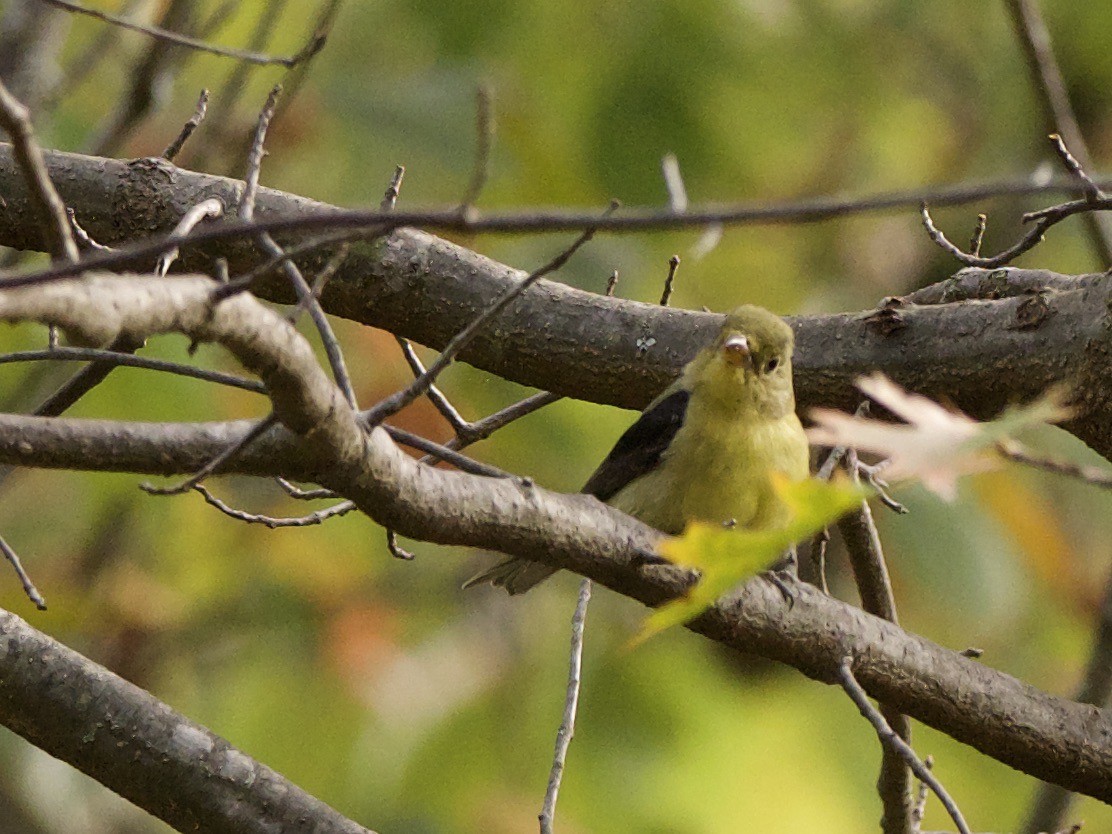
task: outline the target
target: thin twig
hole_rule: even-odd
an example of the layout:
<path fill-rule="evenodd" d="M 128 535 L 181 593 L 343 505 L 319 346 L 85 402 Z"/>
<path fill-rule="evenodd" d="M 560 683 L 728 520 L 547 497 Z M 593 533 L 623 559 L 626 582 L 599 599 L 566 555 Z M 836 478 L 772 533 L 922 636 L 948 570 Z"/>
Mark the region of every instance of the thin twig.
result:
<path fill-rule="evenodd" d="M 866 693 L 857 681 L 852 670 L 852 658 L 846 656 L 839 665 L 837 675 L 843 689 L 855 704 L 861 713 L 874 727 L 882 743 L 895 749 L 911 769 L 915 776 L 928 785 L 931 790 L 939 799 L 955 824 L 960 834 L 972 834 L 959 808 L 940 782 L 918 757 L 912 748 L 895 733 L 881 714 L 870 702 Z"/>
<path fill-rule="evenodd" d="M 11 565 L 22 585 L 24 592 L 37 609 L 41 611 L 48 609 L 46 602 L 26 572 L 18 555 L 2 537 L 0 537 L 0 551 Z"/>
<path fill-rule="evenodd" d="M 336 383 L 350 406 L 357 409 L 357 400 L 342 350 L 326 315 L 301 271 L 292 260 L 282 260 L 279 267 L 290 282 L 298 298 L 299 307 L 307 310 L 319 334 Z M 239 212 L 240 218 L 251 222 L 253 217 L 266 134 L 282 89 L 281 85 L 274 85 L 258 118 L 255 135 L 248 156 L 248 162 L 244 193 L 240 203 Z M 269 233 L 262 232 L 256 238 L 261 250 L 273 257 L 281 257 L 284 251 Z"/>
<path fill-rule="evenodd" d="M 400 165 L 396 165 L 394 174 L 390 184 L 384 194 L 380 207 L 382 212 L 389 212 L 394 210 L 398 198 L 400 194 L 400 190 L 406 170 L 404 166 Z"/>
<path fill-rule="evenodd" d="M 970 240 L 969 252 L 975 256 L 979 256 L 987 224 L 987 215 L 983 213 L 978 215 L 977 222 Z"/>
<path fill-rule="evenodd" d="M 593 227 L 585 231 L 568 247 L 548 263 L 528 275 L 505 292 L 452 338 L 429 368 L 410 385 L 362 414 L 364 425 L 373 426 L 404 408 L 426 392 L 436 378 L 481 331 L 485 325 L 539 279 L 561 268 L 575 252 L 590 240 L 596 231 Z M 616 210 L 618 204 L 614 202 L 603 217 Z"/>
<path fill-rule="evenodd" d="M 493 89 L 487 84 L 481 84 L 476 90 L 476 147 L 474 165 L 471 179 L 459 208 L 461 214 L 472 211 L 479 198 L 489 176 L 490 159 L 495 135 L 495 123 L 493 115 Z"/>
<path fill-rule="evenodd" d="M 1001 455 L 1011 461 L 1043 471 L 1067 476 L 1101 488 L 1112 488 L 1112 471 L 1102 468 L 1078 464 L 1067 460 L 1033 455 L 1015 441 L 1006 440 L 996 443 L 996 449 Z"/>
<path fill-rule="evenodd" d="M 466 430 L 445 444 L 445 448 L 456 450 L 461 449 L 487 438 L 505 426 L 561 399 L 563 396 L 547 392 L 538 392 L 479 420 L 467 424 Z"/>
<path fill-rule="evenodd" d="M 886 211 L 929 201 L 935 207 L 963 204 L 992 196 L 1042 194 L 1072 190 L 1076 183 L 1066 178 L 1043 184 L 1024 179 L 947 187 L 928 191 L 898 192 L 855 198 L 822 198 L 771 205 L 741 205 L 695 209 L 682 215 L 651 208 L 626 210 L 619 216 L 600 217 L 574 211 L 515 211 L 463 216 L 457 210 L 433 211 L 330 210 L 293 216 L 276 216 L 253 222 L 231 221 L 193 232 L 189 244 L 202 244 L 256 235 L 260 232 L 300 232 L 329 229 L 334 234 L 298 249 L 299 253 L 342 240 L 383 236 L 404 225 L 442 232 L 511 234 L 571 231 L 593 228 L 598 232 L 656 231 L 700 227 L 713 223 L 748 225 L 819 222 L 862 213 Z M 88 269 L 109 268 L 158 255 L 179 243 L 167 235 L 137 242 L 108 253 L 90 253 L 76 266 L 55 265 L 21 275 L 0 275 L 0 286 L 8 289 L 60 279 Z M 1077 213 L 1112 209 L 1112 200 L 1106 199 L 1095 205 L 1083 200 L 1062 203 L 1025 216 L 1029 222 L 1045 216 L 1049 222 L 1040 231 Z M 953 246 L 958 258 L 972 266 L 997 267 L 1038 243 L 1027 240 L 992 258 L 972 258 Z M 227 294 L 243 291 L 234 281 Z M 266 264 L 263 272 L 273 269 L 275 264 Z M 1112 181 L 1101 184 L 1112 189 Z"/>
<path fill-rule="evenodd" d="M 676 213 L 681 214 L 687 211 L 689 202 L 677 157 L 670 152 L 662 158 L 662 173 L 669 200 L 669 208 Z"/>
<path fill-rule="evenodd" d="M 244 190 L 238 206 L 239 218 L 249 223 L 253 220 L 262 162 L 265 152 L 265 140 L 269 125 L 274 115 L 282 89 L 281 84 L 276 84 L 272 88 L 264 105 L 259 114 L 253 139 L 248 151 Z"/>
<path fill-rule="evenodd" d="M 387 548 L 392 557 L 405 561 L 411 561 L 415 559 L 415 555 L 411 552 L 405 549 L 400 546 L 396 532 L 390 529 L 386 529 L 386 540 Z"/>
<path fill-rule="evenodd" d="M 858 508 L 844 515 L 837 523 L 848 554 L 863 610 L 898 625 L 897 611 L 888 570 L 879 535 L 868 503 L 863 501 Z M 899 753 L 888 745 L 882 745 L 882 761 L 877 787 L 883 806 L 882 829 L 885 834 L 909 834 L 912 828 L 911 819 L 912 806 L 910 773 Z M 880 711 L 892 731 L 907 745 L 911 740 L 911 724 L 907 716 L 882 703 Z M 857 454 L 850 449 L 844 462 L 853 478 L 857 479 Z"/>
<path fill-rule="evenodd" d="M 554 756 L 542 809 L 538 817 L 541 834 L 552 834 L 555 809 L 569 746 L 573 737 L 581 682 L 583 641 L 586 615 L 592 588 L 591 579 L 582 579 L 577 602 L 572 621 L 569 672 L 563 717 L 557 733 Z"/>
<path fill-rule="evenodd" d="M 915 803 L 911 814 L 912 830 L 915 834 L 921 831 L 921 825 L 925 815 L 926 804 L 929 794 L 929 788 L 927 784 L 920 780 L 918 784 Z M 928 769 L 932 769 L 934 762 L 933 756 L 929 755 L 923 759 L 924 766 Z"/>
<path fill-rule="evenodd" d="M 384 425 L 385 430 L 395 442 L 411 447 L 452 465 L 464 472 L 485 477 L 500 478 L 514 477 L 509 473 L 461 454 L 448 446 L 436 443 L 399 427 L 391 425 Z"/>
<path fill-rule="evenodd" d="M 1104 595 L 1100 607 L 1084 678 L 1073 699 L 1080 703 L 1091 704 L 1099 708 L 1105 708 L 1112 697 L 1112 572 L 1105 581 Z M 1043 782 L 1038 787 L 1023 825 L 1019 830 L 1025 834 L 1059 830 L 1063 825 L 1075 797 L 1073 793 L 1062 787 L 1049 782 Z"/>
<path fill-rule="evenodd" d="M 205 218 L 215 219 L 221 217 L 224 212 L 224 204 L 217 198 L 213 197 L 204 200 L 189 209 L 182 217 L 171 232 L 172 236 L 184 238 Z M 179 254 L 179 249 L 176 247 L 163 253 L 159 258 L 154 271 L 158 277 L 164 277 Z"/>
<path fill-rule="evenodd" d="M 608 297 L 613 297 L 619 280 L 619 270 L 614 269 L 608 279 L 605 290 L 605 295 Z"/>
<path fill-rule="evenodd" d="M 1048 137 L 1054 150 L 1062 161 L 1069 173 L 1077 179 L 1081 187 L 1083 195 L 1091 202 L 1103 199 L 1105 195 L 1085 171 L 1083 165 L 1070 151 L 1061 135 L 1057 133 L 1051 133 Z"/>
<path fill-rule="evenodd" d="M 434 383 L 429 388 L 425 394 L 438 411 L 448 422 L 457 436 L 463 436 L 471 431 L 471 425 L 459 412 Z M 426 372 L 426 368 L 416 353 L 408 339 L 398 336 L 394 336 L 401 349 L 404 357 L 415 377 L 419 377 Z"/>
<path fill-rule="evenodd" d="M 281 477 L 276 477 L 275 480 L 288 495 L 293 498 L 299 500 L 311 500 L 338 497 L 334 491 L 322 488 L 307 490 L 298 487 L 286 479 Z"/>
<path fill-rule="evenodd" d="M 214 45 L 205 41 L 155 26 L 137 23 L 115 15 L 82 6 L 69 0 L 42 0 L 51 5 L 73 12 L 88 15 L 115 26 L 138 32 L 159 40 L 220 56 L 227 57 L 257 65 L 278 65 L 286 67 L 294 67 L 309 55 L 308 49 L 290 57 L 272 56 L 253 51 Z"/>
<path fill-rule="evenodd" d="M 198 368 L 166 360 L 141 357 L 131 354 L 102 349 L 56 346 L 51 349 L 0 354 L 0 364 L 36 361 L 98 361 L 113 365 L 140 368 L 179 375 L 262 394 L 268 393 L 265 385 L 259 381 L 221 372 Z"/>
<path fill-rule="evenodd" d="M 1092 168 L 1092 161 L 1069 99 L 1068 89 L 1054 54 L 1048 29 L 1039 9 L 1037 0 L 1006 0 L 1005 5 L 1013 22 L 1013 27 L 1023 49 L 1032 84 L 1042 108 L 1046 133 L 1059 134 L 1064 141 L 1062 149 L 1068 146 L 1073 152 L 1073 165 L 1063 157 L 1067 167 L 1082 184 L 1081 192 L 1090 200 L 1093 195 L 1093 185 L 1085 175 L 1078 176 L 1078 172 Z M 1097 215 L 1087 214 L 1085 220 L 1093 243 L 1100 259 L 1106 268 L 1112 265 L 1112 236 L 1107 225 Z"/>
<path fill-rule="evenodd" d="M 36 141 L 28 110 L 0 81 L 0 128 L 8 134 L 12 143 L 15 157 L 26 180 L 32 204 L 43 227 L 43 234 L 54 259 L 72 263 L 79 259 L 80 253 L 74 239 L 64 203 L 51 182 L 41 149 Z"/>
<path fill-rule="evenodd" d="M 669 261 L 669 271 L 667 276 L 659 303 L 660 306 L 668 306 L 673 292 L 675 276 L 680 263 L 680 259 L 678 255 L 673 255 Z"/>
<path fill-rule="evenodd" d="M 66 212 L 79 249 L 89 249 L 110 252 L 114 251 L 113 248 L 102 244 L 93 239 L 77 220 L 75 212 L 72 208 L 66 207 Z"/>
<path fill-rule="evenodd" d="M 191 476 L 177 485 L 166 487 L 157 487 L 147 482 L 140 484 L 140 488 L 148 494 L 162 496 L 182 494 L 194 488 L 206 478 L 217 473 L 222 466 L 244 450 L 263 434 L 278 423 L 278 418 L 273 413 L 256 422 L 242 437 L 228 446 Z"/>
<path fill-rule="evenodd" d="M 227 516 L 246 523 L 263 525 L 271 529 L 293 527 L 302 527 L 320 524 L 331 518 L 344 515 L 356 509 L 356 505 L 351 501 L 345 501 L 301 517 L 274 517 L 246 512 L 232 507 L 211 493 L 203 483 L 192 484 L 192 489 L 200 493 L 206 502 Z"/>
<path fill-rule="evenodd" d="M 194 113 L 185 124 L 177 136 L 162 153 L 161 157 L 168 161 L 173 161 L 186 142 L 201 123 L 206 115 L 210 91 L 206 88 L 202 88 Z"/>

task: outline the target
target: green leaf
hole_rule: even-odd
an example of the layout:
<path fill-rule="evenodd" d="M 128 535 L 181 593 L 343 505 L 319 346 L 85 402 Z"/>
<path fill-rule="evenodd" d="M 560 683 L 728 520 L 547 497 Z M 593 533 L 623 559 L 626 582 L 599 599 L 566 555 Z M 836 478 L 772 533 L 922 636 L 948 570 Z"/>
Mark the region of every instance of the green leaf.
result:
<path fill-rule="evenodd" d="M 668 602 L 650 615 L 633 641 L 635 645 L 668 628 L 688 622 L 708 608 L 720 597 L 742 582 L 774 564 L 790 546 L 817 533 L 870 495 L 872 490 L 849 483 L 844 479 L 826 482 L 811 478 L 793 483 L 774 475 L 773 490 L 790 511 L 790 520 L 782 527 L 760 530 L 733 529 L 704 522 L 691 522 L 681 536 L 661 542 L 659 554 L 680 566 L 698 570 L 702 577 L 683 597 Z"/>

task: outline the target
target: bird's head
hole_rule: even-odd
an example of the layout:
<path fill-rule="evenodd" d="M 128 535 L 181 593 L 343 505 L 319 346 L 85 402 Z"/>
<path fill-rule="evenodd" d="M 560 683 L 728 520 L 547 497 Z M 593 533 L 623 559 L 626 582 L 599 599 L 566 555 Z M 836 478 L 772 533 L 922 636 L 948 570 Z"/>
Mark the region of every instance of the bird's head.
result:
<path fill-rule="evenodd" d="M 710 404 L 737 412 L 755 412 L 771 418 L 778 418 L 794 410 L 791 361 L 794 338 L 790 327 L 778 316 L 760 307 L 745 305 L 730 312 L 715 340 L 696 357 L 685 371 L 694 392 Z"/>

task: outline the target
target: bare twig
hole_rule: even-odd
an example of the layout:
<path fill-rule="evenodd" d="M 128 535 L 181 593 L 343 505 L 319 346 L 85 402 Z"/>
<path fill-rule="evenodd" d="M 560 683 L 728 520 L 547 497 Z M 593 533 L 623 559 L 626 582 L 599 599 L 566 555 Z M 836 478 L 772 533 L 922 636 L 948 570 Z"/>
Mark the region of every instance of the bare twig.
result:
<path fill-rule="evenodd" d="M 1112 573 L 1106 582 L 1084 678 L 1075 696 L 1075 701 L 1103 708 L 1107 706 L 1112 695 Z M 1025 834 L 1038 834 L 1042 832 L 1059 830 L 1063 825 L 1074 799 L 1074 794 L 1062 787 L 1049 782 L 1043 782 L 1038 787 L 1023 825 L 1019 830 Z"/>
<path fill-rule="evenodd" d="M 1085 171 L 1081 163 L 1070 151 L 1061 135 L 1057 133 L 1051 133 L 1048 137 L 1053 148 L 1071 175 L 1077 179 L 1081 187 L 1082 193 L 1090 202 L 1101 200 L 1105 195 Z"/>
<path fill-rule="evenodd" d="M 448 422 L 457 436 L 466 436 L 472 429 L 471 425 L 459 412 L 434 383 L 425 394 L 439 412 Z M 408 339 L 395 336 L 396 340 L 401 348 L 404 357 L 415 377 L 419 377 L 427 371 Z"/>
<path fill-rule="evenodd" d="M 452 465 L 463 471 L 484 477 L 503 478 L 514 477 L 509 473 L 461 454 L 449 447 L 434 442 L 396 426 L 386 424 L 385 429 L 395 442 L 418 450 Z"/>
<path fill-rule="evenodd" d="M 961 834 L 972 834 L 959 808 L 939 781 L 917 756 L 912 748 L 895 733 L 881 714 L 870 702 L 867 695 L 855 678 L 852 668 L 852 658 L 846 657 L 840 663 L 837 672 L 838 679 L 843 689 L 855 704 L 861 713 L 874 727 L 882 743 L 893 748 L 904 760 L 918 779 L 925 783 L 940 800 Z"/>
<path fill-rule="evenodd" d="M 490 159 L 495 133 L 495 123 L 493 115 L 493 90 L 488 84 L 481 84 L 476 91 L 476 148 L 472 176 L 459 208 L 461 214 L 473 211 L 489 175 Z"/>
<path fill-rule="evenodd" d="M 382 212 L 388 212 L 393 211 L 400 193 L 400 190 L 405 173 L 405 167 L 401 165 L 397 165 L 390 184 L 385 192 L 380 208 Z"/>
<path fill-rule="evenodd" d="M 619 280 L 619 270 L 614 269 L 608 279 L 605 290 L 605 295 L 608 297 L 613 297 Z"/>
<path fill-rule="evenodd" d="M 155 26 L 137 23 L 115 15 L 82 6 L 70 0 L 42 0 L 47 3 L 72 12 L 88 15 L 115 26 L 144 34 L 155 39 L 216 55 L 231 58 L 255 65 L 280 65 L 288 68 L 295 66 L 311 54 L 307 48 L 296 55 L 287 57 L 272 56 L 252 51 L 214 45 L 205 41 Z"/>
<path fill-rule="evenodd" d="M 396 532 L 390 529 L 386 529 L 386 540 L 387 548 L 392 557 L 405 561 L 411 561 L 415 559 L 415 555 L 409 551 L 400 546 Z"/>
<path fill-rule="evenodd" d="M 179 375 L 263 394 L 267 392 L 262 382 L 225 373 L 198 368 L 166 360 L 140 357 L 133 354 L 101 349 L 56 346 L 45 351 L 25 351 L 0 355 L 0 364 L 36 361 L 98 361 L 114 365 L 140 368 Z"/>
<path fill-rule="evenodd" d="M 669 271 L 667 276 L 659 303 L 660 306 L 668 306 L 673 292 L 675 275 L 680 264 L 680 259 L 678 255 L 673 255 L 669 260 Z"/>
<path fill-rule="evenodd" d="M 343 242 L 338 246 L 324 266 L 315 276 L 311 288 L 311 297 L 319 303 L 323 289 L 344 263 L 350 252 L 350 242 Z M 297 306 L 288 314 L 287 318 L 291 323 L 295 323 L 306 309 L 307 305 L 300 301 Z"/>
<path fill-rule="evenodd" d="M 426 392 L 436 378 L 479 333 L 485 325 L 539 279 L 561 268 L 573 254 L 593 237 L 596 229 L 590 228 L 585 231 L 568 247 L 548 263 L 531 273 L 500 296 L 453 338 L 427 370 L 408 387 L 384 400 L 362 415 L 364 425 L 373 426 L 404 408 Z M 607 211 L 604 217 L 614 211 L 618 205 L 615 201 Z"/>
<path fill-rule="evenodd" d="M 224 204 L 217 198 L 213 197 L 204 200 L 194 206 L 186 212 L 170 234 L 183 239 L 205 218 L 220 218 L 224 212 Z M 155 274 L 159 277 L 164 277 L 179 254 L 179 249 L 176 247 L 165 252 L 160 256 L 155 268 Z"/>
<path fill-rule="evenodd" d="M 926 804 L 929 794 L 929 786 L 924 782 L 919 780 L 917 790 L 915 803 L 912 812 L 911 820 L 912 824 L 912 831 L 916 834 L 921 830 L 922 821 L 925 815 Z M 924 758 L 923 763 L 928 770 L 933 768 L 934 761 L 933 756 L 929 755 Z"/>
<path fill-rule="evenodd" d="M 838 526 L 846 546 L 855 580 L 864 610 L 898 625 L 898 619 L 894 597 L 878 531 L 867 502 L 862 502 L 858 508 L 839 519 Z M 882 762 L 877 788 L 884 807 L 882 829 L 885 834 L 909 834 L 912 828 L 911 818 L 912 808 L 910 773 L 899 752 L 886 744 L 882 744 Z M 882 704 L 881 712 L 889 727 L 906 745 L 911 743 L 911 721 L 899 711 Z M 856 480 L 857 456 L 851 449 L 844 461 Z"/>
<path fill-rule="evenodd" d="M 987 224 L 987 215 L 983 213 L 978 215 L 978 219 L 971 237 L 969 252 L 975 256 L 979 256 Z"/>
<path fill-rule="evenodd" d="M 307 490 L 298 487 L 285 478 L 277 477 L 274 479 L 288 495 L 293 498 L 299 500 L 311 500 L 337 497 L 336 493 L 331 490 L 322 488 Z"/>
<path fill-rule="evenodd" d="M 140 486 L 143 491 L 151 495 L 165 496 L 182 494 L 194 488 L 206 478 L 217 473 L 223 465 L 232 459 L 249 446 L 263 434 L 278 423 L 278 417 L 272 413 L 256 423 L 235 442 L 229 445 L 200 469 L 184 481 L 176 485 L 167 487 L 157 487 L 144 481 Z"/>
<path fill-rule="evenodd" d="M 355 504 L 348 500 L 300 517 L 274 517 L 246 512 L 232 507 L 217 497 L 202 483 L 192 484 L 192 489 L 198 492 L 207 503 L 231 518 L 251 524 L 260 524 L 271 529 L 291 527 L 302 527 L 320 524 L 331 518 L 344 515 L 356 509 Z"/>
<path fill-rule="evenodd" d="M 1015 441 L 1005 440 L 997 443 L 996 448 L 1000 454 L 1011 461 L 1043 471 L 1067 476 L 1101 488 L 1112 488 L 1112 471 L 1097 467 L 1082 465 L 1066 460 L 1034 455 L 1026 450 L 1022 445 Z"/>
<path fill-rule="evenodd" d="M 188 242 L 195 245 L 256 235 L 262 231 L 274 233 L 326 229 L 335 235 L 296 250 L 304 253 L 325 244 L 362 237 L 379 237 L 405 225 L 435 231 L 509 234 L 574 231 L 592 228 L 600 232 L 650 231 L 700 227 L 712 223 L 751 225 L 778 223 L 811 223 L 868 212 L 885 211 L 913 204 L 921 207 L 925 197 L 935 206 L 960 205 L 983 197 L 1061 192 L 1075 187 L 1074 181 L 1063 179 L 1044 184 L 1022 179 L 910 192 L 898 192 L 851 199 L 823 198 L 774 205 L 710 207 L 692 210 L 683 215 L 651 208 L 626 210 L 619 216 L 600 217 L 576 211 L 515 211 L 464 216 L 454 209 L 443 211 L 330 210 L 293 216 L 276 216 L 253 222 L 229 221 L 212 228 L 196 230 Z M 57 265 L 21 275 L 0 275 L 0 285 L 7 287 L 23 286 L 70 276 L 84 269 L 107 268 L 154 256 L 179 243 L 164 235 L 118 248 L 113 252 L 88 254 L 77 269 Z M 1033 220 L 1046 215 L 1050 226 L 1072 215 L 1093 210 L 1095 205 L 1080 199 L 1026 215 Z M 997 267 L 1031 248 L 1038 241 L 1026 242 L 991 258 L 972 258 L 953 246 L 959 258 L 973 266 Z M 1112 209 L 1112 200 L 1104 200 L 1094 208 Z M 1112 189 L 1112 181 L 1101 184 Z M 341 233 L 337 230 L 362 230 Z M 266 272 L 275 264 L 266 264 Z"/>
<path fill-rule="evenodd" d="M 662 173 L 669 200 L 669 206 L 672 212 L 681 214 L 687 211 L 689 204 L 688 198 L 677 158 L 674 154 L 668 153 L 661 160 Z"/>
<path fill-rule="evenodd" d="M 24 592 L 39 611 L 48 609 L 45 601 L 25 570 L 18 555 L 4 539 L 0 536 L 0 550 L 5 558 L 11 565 L 22 585 Z"/>
<path fill-rule="evenodd" d="M 102 244 L 93 239 L 81 225 L 77 219 L 75 211 L 67 206 L 66 211 L 79 249 L 91 249 L 108 252 L 113 251 L 113 248 Z"/>
<path fill-rule="evenodd" d="M 42 152 L 36 141 L 27 108 L 10 93 L 4 84 L 0 81 L 0 128 L 10 136 L 18 163 L 28 184 L 34 207 L 42 226 L 44 235 L 54 259 L 69 262 L 78 261 L 80 253 L 74 239 L 64 203 L 51 183 Z"/>
<path fill-rule="evenodd" d="M 1060 139 L 1054 143 L 1066 166 L 1081 184 L 1081 193 L 1091 200 L 1099 191 L 1083 171 L 1092 167 L 1092 161 L 1069 99 L 1067 86 L 1054 55 L 1049 32 L 1039 9 L 1037 0 L 1006 0 L 1005 4 L 1024 53 L 1034 89 L 1042 107 L 1046 132 L 1060 135 Z M 1096 215 L 1089 214 L 1085 216 L 1091 239 L 1105 268 L 1112 265 L 1112 237 L 1106 224 Z M 1066 149 L 1067 145 L 1073 151 L 1072 156 Z"/>
<path fill-rule="evenodd" d="M 447 443 L 445 448 L 462 449 L 474 443 L 487 438 L 505 426 L 561 399 L 563 396 L 547 392 L 538 392 L 479 420 L 467 424 L 461 432 L 457 432 L 457 437 Z"/>
<path fill-rule="evenodd" d="M 330 323 L 319 302 L 297 265 L 291 260 L 281 260 L 280 267 L 298 295 L 299 307 L 307 310 L 321 338 L 335 381 L 351 407 L 357 409 L 357 400 L 341 349 Z M 266 134 L 282 90 L 281 85 L 275 85 L 272 89 L 258 119 L 255 135 L 249 153 L 245 188 L 239 211 L 240 217 L 248 222 L 253 219 L 255 203 Z M 269 233 L 263 232 L 256 237 L 260 247 L 270 256 L 277 257 L 284 255 L 284 251 Z"/>
<path fill-rule="evenodd" d="M 581 681 L 583 641 L 586 615 L 592 588 L 591 579 L 582 579 L 576 607 L 572 620 L 569 672 L 563 717 L 557 733 L 554 756 L 542 809 L 538 817 L 541 834 L 552 834 L 555 809 L 569 746 L 573 736 Z"/>
<path fill-rule="evenodd" d="M 183 146 L 203 120 L 206 115 L 209 97 L 209 90 L 205 87 L 201 92 L 194 113 L 182 128 L 178 135 L 162 153 L 161 157 L 168 161 L 172 161 L 181 150 Z"/>

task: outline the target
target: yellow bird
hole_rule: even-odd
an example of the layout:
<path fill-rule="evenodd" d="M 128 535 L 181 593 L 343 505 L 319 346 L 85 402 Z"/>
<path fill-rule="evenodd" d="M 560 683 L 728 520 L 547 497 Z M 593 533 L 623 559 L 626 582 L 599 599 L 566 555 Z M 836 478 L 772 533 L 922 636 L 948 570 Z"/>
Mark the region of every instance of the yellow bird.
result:
<path fill-rule="evenodd" d="M 680 535 L 689 521 L 732 523 L 750 529 L 774 527 L 787 522 L 787 511 L 772 488 L 770 474 L 776 471 L 794 481 L 809 475 L 809 446 L 795 409 L 791 362 L 794 338 L 791 329 L 781 318 L 762 308 L 746 304 L 729 313 L 717 338 L 686 365 L 680 377 L 644 410 L 581 490 L 667 534 Z M 557 568 L 520 558 L 510 558 L 468 580 L 464 587 L 486 582 L 505 588 L 511 595 L 523 593 L 553 574 Z"/>

